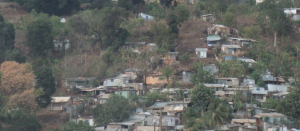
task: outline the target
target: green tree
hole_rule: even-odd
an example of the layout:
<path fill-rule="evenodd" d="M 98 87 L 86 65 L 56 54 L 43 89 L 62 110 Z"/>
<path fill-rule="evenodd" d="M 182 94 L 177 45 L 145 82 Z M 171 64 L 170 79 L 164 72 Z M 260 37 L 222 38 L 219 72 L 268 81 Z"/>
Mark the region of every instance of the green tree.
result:
<path fill-rule="evenodd" d="M 231 12 L 227 12 L 224 16 L 224 24 L 230 27 L 236 27 L 237 23 L 237 19 L 236 14 L 230 13 Z"/>
<path fill-rule="evenodd" d="M 42 127 L 38 120 L 36 116 L 31 115 L 31 114 L 24 110 L 13 110 L 9 113 L 5 113 L 3 117 L 3 123 L 7 126 L 3 127 L 4 131 L 41 131 L 42 129 Z"/>
<path fill-rule="evenodd" d="M 180 57 L 180 61 L 185 62 L 186 62 L 190 61 L 190 57 L 189 53 L 185 53 L 181 56 Z"/>
<path fill-rule="evenodd" d="M 192 107 L 200 110 L 201 111 L 206 111 L 208 108 L 209 104 L 213 101 L 215 97 L 215 93 L 212 89 L 208 88 L 201 83 L 196 85 L 195 85 L 191 93 L 191 99 Z"/>
<path fill-rule="evenodd" d="M 187 6 L 185 5 L 178 5 L 175 9 L 175 13 L 177 17 L 177 21 L 180 28 L 182 24 L 186 21 L 187 21 L 190 15 L 190 12 Z"/>
<path fill-rule="evenodd" d="M 93 127 L 91 127 L 87 121 L 83 122 L 84 121 L 78 121 L 80 122 L 76 123 L 72 121 L 69 122 L 65 124 L 64 125 L 61 130 L 62 131 L 94 131 Z"/>
<path fill-rule="evenodd" d="M 123 21 L 127 19 L 128 15 L 128 12 L 123 8 L 115 7 L 111 8 L 105 7 L 100 11 L 96 11 L 92 12 L 92 17 L 95 18 L 90 21 L 89 20 L 90 26 L 90 28 L 94 38 L 93 42 L 95 43 L 99 43 L 101 47 L 108 48 L 106 47 L 111 47 L 115 50 L 116 50 L 125 43 L 125 41 L 129 35 L 128 31 L 120 26 Z"/>
<path fill-rule="evenodd" d="M 122 96 L 120 95 L 118 95 L 112 94 L 105 104 L 101 105 L 97 105 L 96 108 L 93 109 L 93 115 L 96 127 L 97 126 L 102 126 L 106 125 L 111 122 L 120 122 L 129 117 L 130 113 L 134 110 L 134 106 L 130 104 L 128 100 Z"/>
<path fill-rule="evenodd" d="M 248 26 L 250 27 L 246 27 L 242 30 L 245 32 L 244 35 L 245 38 L 259 39 L 260 38 L 260 34 L 262 30 L 259 26 Z"/>
<path fill-rule="evenodd" d="M 1 56 L 4 56 L 6 51 L 11 51 L 15 48 L 14 44 L 15 36 L 15 28 L 14 30 L 13 24 L 6 22 L 5 21 L 1 13 L 0 16 L 0 64 L 1 62 L 4 57 L 1 58 Z"/>
<path fill-rule="evenodd" d="M 168 27 L 165 23 L 161 22 L 155 22 L 157 23 L 152 23 L 151 28 L 151 32 L 153 35 L 153 39 L 154 37 L 155 42 L 159 48 L 163 49 L 170 50 L 173 48 L 174 40 L 177 36 L 176 31 L 178 29 L 177 25 L 173 24 L 174 27 L 173 30 L 169 28 Z"/>
<path fill-rule="evenodd" d="M 277 38 L 277 36 L 287 35 L 291 32 L 292 32 L 293 27 L 292 26 L 293 24 L 291 19 L 287 17 L 283 10 L 284 7 L 283 6 L 282 2 L 278 2 L 275 0 L 265 0 L 265 1 L 259 4 L 258 5 L 259 10 L 260 12 L 258 20 L 258 22 L 261 27 L 262 28 L 273 33 L 274 35 L 274 46 L 276 46 Z"/>
<path fill-rule="evenodd" d="M 166 22 L 169 28 L 169 32 L 170 34 L 174 34 L 176 38 L 178 36 L 179 32 L 179 27 L 178 29 L 179 22 L 177 21 L 178 17 L 175 12 L 172 11 L 172 12 L 167 15 Z"/>
<path fill-rule="evenodd" d="M 27 58 L 26 57 L 24 54 L 17 50 L 9 50 L 5 52 L 5 60 L 8 61 L 15 61 L 19 63 L 25 63 Z"/>
<path fill-rule="evenodd" d="M 192 77 L 191 81 L 195 84 L 206 83 L 210 83 L 214 81 L 214 75 L 211 74 L 210 71 L 205 70 L 203 69 L 204 63 L 202 62 L 198 62 L 200 63 L 196 63 L 195 62 L 194 67 L 196 71 L 196 74 L 192 76 Z"/>
<path fill-rule="evenodd" d="M 170 82 L 171 78 L 175 73 L 174 69 L 170 67 L 166 67 L 166 68 L 161 70 L 162 74 L 162 77 L 159 79 L 164 80 L 166 80 L 168 84 L 168 86 L 170 86 Z"/>
<path fill-rule="evenodd" d="M 67 14 L 71 13 L 71 11 L 76 10 L 77 10 L 80 8 L 80 4 L 78 0 L 41 0 L 16 0 L 17 3 L 19 3 L 19 5 L 25 5 L 27 6 L 29 10 L 33 10 L 33 9 L 39 12 L 43 12 L 45 13 L 58 15 Z"/>
<path fill-rule="evenodd" d="M 127 10 L 129 10 L 133 8 L 133 5 L 131 0 L 118 0 L 118 6 Z"/>
<path fill-rule="evenodd" d="M 168 7 L 171 5 L 173 0 L 159 0 L 159 2 L 160 4 L 165 6 Z"/>
<path fill-rule="evenodd" d="M 296 118 L 294 119 L 300 120 L 300 110 L 298 110 L 300 107 L 299 98 L 300 94 L 299 91 L 294 91 L 287 95 L 287 96 L 284 100 L 280 101 L 278 105 L 276 107 L 276 111 L 284 114 L 288 116 L 289 117 Z"/>
<path fill-rule="evenodd" d="M 245 74 L 248 68 L 247 65 L 247 63 L 239 60 L 235 60 L 235 59 L 233 60 L 229 60 L 221 63 L 220 65 L 220 69 L 219 71 L 221 75 L 228 77 L 240 77 Z"/>
<path fill-rule="evenodd" d="M 105 7 L 111 7 L 112 5 L 112 1 L 110 0 L 92 0 L 91 4 L 91 8 L 94 9 L 96 8 L 100 10 L 101 9 Z"/>
<path fill-rule="evenodd" d="M 144 105 L 147 107 L 151 106 L 158 100 L 166 101 L 166 97 L 167 98 L 165 94 L 160 93 L 156 91 L 151 91 L 153 92 L 147 93 L 146 97 L 147 95 L 147 100 L 146 100 Z"/>
<path fill-rule="evenodd" d="M 50 21 L 43 19 L 39 19 L 37 20 L 32 22 L 28 24 L 26 35 L 27 42 L 26 43 L 30 50 L 31 55 L 36 56 L 44 57 L 46 56 L 46 52 L 51 50 L 53 47 L 53 38 L 52 27 L 53 27 Z"/>
<path fill-rule="evenodd" d="M 270 109 L 276 109 L 276 108 L 279 103 L 280 102 L 272 97 L 271 97 L 269 98 L 268 98 L 264 104 L 263 103 L 262 107 Z"/>
<path fill-rule="evenodd" d="M 262 75 L 264 75 L 266 73 L 267 69 L 267 68 L 264 63 L 263 64 L 260 60 L 259 62 L 253 64 L 253 68 L 252 72 L 250 76 L 250 78 L 254 79 L 259 86 L 264 86 L 264 81 L 262 79 Z"/>
<path fill-rule="evenodd" d="M 208 110 L 205 114 L 205 116 L 204 116 L 209 123 L 209 125 L 211 129 L 216 126 L 220 129 L 222 125 L 232 118 L 231 114 L 232 112 L 232 110 L 227 100 L 225 99 L 223 99 L 215 98 L 213 102 L 209 105 Z"/>
<path fill-rule="evenodd" d="M 34 72 L 37 77 L 36 76 L 37 81 L 37 85 L 36 88 L 42 88 L 44 92 L 44 94 L 38 97 L 37 100 L 38 103 L 40 107 L 46 108 L 51 102 L 51 95 L 53 95 L 54 94 L 56 90 L 55 86 L 54 79 L 51 68 L 45 65 L 40 67 L 35 67 L 35 71 Z"/>

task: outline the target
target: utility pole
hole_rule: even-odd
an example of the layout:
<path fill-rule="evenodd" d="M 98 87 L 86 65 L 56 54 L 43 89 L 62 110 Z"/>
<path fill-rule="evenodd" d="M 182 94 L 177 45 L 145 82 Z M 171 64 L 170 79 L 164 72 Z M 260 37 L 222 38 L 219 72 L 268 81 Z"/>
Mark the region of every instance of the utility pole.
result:
<path fill-rule="evenodd" d="M 160 125 L 160 130 L 158 131 L 162 131 L 162 109 L 160 109 L 160 117 L 159 121 Z"/>

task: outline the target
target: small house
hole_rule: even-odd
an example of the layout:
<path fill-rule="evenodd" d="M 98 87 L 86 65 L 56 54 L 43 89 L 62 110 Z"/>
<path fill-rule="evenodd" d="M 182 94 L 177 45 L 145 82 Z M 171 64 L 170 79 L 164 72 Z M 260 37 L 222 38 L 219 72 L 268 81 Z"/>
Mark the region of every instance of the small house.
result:
<path fill-rule="evenodd" d="M 135 97 L 136 95 L 136 91 L 132 89 L 121 89 L 123 90 L 114 91 L 115 94 L 120 95 L 126 98 L 127 99 L 131 99 Z"/>
<path fill-rule="evenodd" d="M 201 19 L 204 21 L 213 22 L 215 18 L 214 17 L 212 14 L 208 14 L 204 15 L 201 15 Z"/>
<path fill-rule="evenodd" d="M 181 71 L 175 74 L 175 76 L 180 79 L 178 80 L 183 84 L 191 84 L 192 83 L 191 80 L 193 75 L 195 75 L 195 73 L 190 71 Z"/>
<path fill-rule="evenodd" d="M 252 93 L 255 100 L 256 99 L 257 99 L 265 101 L 266 99 L 267 94 L 268 96 L 268 90 L 266 90 L 262 87 L 253 87 Z"/>
<path fill-rule="evenodd" d="M 105 130 L 112 131 L 134 131 L 137 126 L 141 126 L 142 124 L 143 123 L 144 123 L 143 119 L 130 119 L 120 122 L 112 122 L 107 125 L 107 129 Z"/>
<path fill-rule="evenodd" d="M 256 64 L 256 61 L 252 59 L 245 57 L 240 57 L 236 59 L 239 60 L 243 61 L 247 63 L 249 68 L 251 68 L 252 67 L 255 62 Z"/>
<path fill-rule="evenodd" d="M 70 40 L 65 39 L 67 40 L 53 40 L 54 48 L 55 51 L 59 51 L 66 50 L 70 48 L 71 44 L 69 41 Z"/>
<path fill-rule="evenodd" d="M 146 42 L 125 42 L 124 46 L 125 48 L 126 49 L 136 50 L 135 49 L 137 50 L 142 48 L 146 46 Z"/>
<path fill-rule="evenodd" d="M 226 88 L 228 87 L 239 86 L 239 82 L 238 78 L 230 77 L 218 77 L 216 78 L 215 79 L 215 83 L 218 84 L 224 84 Z"/>
<path fill-rule="evenodd" d="M 256 40 L 244 38 L 239 38 L 231 37 L 227 39 L 229 40 L 229 42 L 233 45 L 237 45 L 244 46 L 249 45 L 256 42 Z"/>
<path fill-rule="evenodd" d="M 123 87 L 124 84 L 133 83 L 133 81 L 137 78 L 136 74 L 127 73 L 125 74 L 121 74 L 118 76 L 114 78 L 111 78 L 107 79 L 103 82 L 103 86 L 112 86 L 119 87 Z"/>
<path fill-rule="evenodd" d="M 218 35 L 208 35 L 207 40 L 208 47 L 209 46 L 218 46 L 220 43 L 221 37 Z"/>
<path fill-rule="evenodd" d="M 276 113 L 276 112 L 274 113 L 259 113 L 254 116 L 254 117 L 256 120 L 256 124 L 260 130 L 268 130 L 268 128 L 273 126 L 275 124 L 283 120 L 287 120 L 287 116 L 284 115 L 280 113 Z M 286 127 L 284 128 L 286 129 Z M 286 131 L 288 130 L 284 130 Z"/>
<path fill-rule="evenodd" d="M 200 58 L 207 58 L 207 50 L 209 49 L 205 48 L 196 48 L 195 51 L 196 51 L 196 55 Z"/>
<path fill-rule="evenodd" d="M 179 60 L 179 55 L 178 57 L 179 52 L 168 52 L 166 55 L 164 61 L 165 59 L 164 63 L 168 65 L 170 64 L 177 63 Z"/>
<path fill-rule="evenodd" d="M 96 78 L 97 77 L 78 77 L 76 78 L 69 78 L 63 81 L 64 85 L 63 83 L 62 87 L 66 87 L 73 88 L 71 87 L 82 88 L 92 88 L 93 86 L 92 84 Z"/>
<path fill-rule="evenodd" d="M 286 15 L 291 16 L 292 20 L 296 21 L 300 20 L 300 8 L 286 8 L 285 7 L 284 12 Z"/>
<path fill-rule="evenodd" d="M 149 112 L 153 114 L 156 115 L 158 115 L 161 109 L 161 112 L 167 104 L 167 102 L 155 102 L 154 105 L 151 106 L 146 109 L 148 113 Z"/>
<path fill-rule="evenodd" d="M 225 85 L 226 84 L 204 84 L 206 87 L 211 88 L 216 92 L 219 91 L 224 91 Z"/>
<path fill-rule="evenodd" d="M 258 4 L 264 2 L 266 0 L 256 0 L 256 4 Z"/>
<path fill-rule="evenodd" d="M 154 16 L 152 16 L 148 14 L 143 13 L 139 13 L 139 17 L 140 17 L 147 21 L 153 21 L 154 20 Z"/>
<path fill-rule="evenodd" d="M 208 71 L 211 73 L 209 74 L 213 74 L 217 76 L 219 75 L 217 74 L 219 70 L 217 66 L 214 64 L 211 64 L 203 66 L 203 70 Z"/>
<path fill-rule="evenodd" d="M 227 54 L 237 55 L 240 54 L 241 51 L 241 47 L 238 45 L 222 45 L 221 50 L 223 52 Z"/>
<path fill-rule="evenodd" d="M 273 94 L 273 98 L 279 100 L 285 99 L 286 97 L 290 92 L 283 92 L 279 93 Z"/>
<path fill-rule="evenodd" d="M 64 110 L 69 107 L 72 106 L 72 101 L 71 97 L 52 97 L 51 104 L 50 103 L 51 110 Z"/>
<path fill-rule="evenodd" d="M 107 102 L 107 100 L 110 96 L 110 94 L 102 94 L 98 96 L 97 100 L 99 104 L 103 104 Z"/>

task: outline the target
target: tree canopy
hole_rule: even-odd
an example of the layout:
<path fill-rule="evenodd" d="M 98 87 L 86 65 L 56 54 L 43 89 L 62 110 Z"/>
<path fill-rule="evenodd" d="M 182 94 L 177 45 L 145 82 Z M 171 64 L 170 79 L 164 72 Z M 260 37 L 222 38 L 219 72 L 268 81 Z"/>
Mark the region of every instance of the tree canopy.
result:
<path fill-rule="evenodd" d="M 49 14 L 61 15 L 64 14 L 70 14 L 72 11 L 77 10 L 81 7 L 80 6 L 79 0 L 41 0 L 16 0 L 17 3 L 19 3 L 19 5 L 26 5 L 29 9 L 30 10 L 34 9 L 39 12 L 43 12 Z"/>
<path fill-rule="evenodd" d="M 195 86 L 192 91 L 191 93 L 191 97 L 192 107 L 198 109 L 202 111 L 206 111 L 207 110 L 209 105 L 214 98 L 215 98 L 214 91 L 211 89 L 205 86 L 201 83 L 196 85 Z"/>
<path fill-rule="evenodd" d="M 97 107 L 93 109 L 93 114 L 96 126 L 102 126 L 106 125 L 111 122 L 120 122 L 127 118 L 129 118 L 130 113 L 134 110 L 134 106 L 125 98 L 123 96 L 119 95 L 112 94 L 107 101 L 107 102 L 102 105 L 101 104 L 96 106 Z"/>
<path fill-rule="evenodd" d="M 51 22 L 45 19 L 38 19 L 28 24 L 26 35 L 27 42 L 26 43 L 29 48 L 30 48 L 30 52 L 32 56 L 36 56 L 45 57 L 47 53 L 53 49 L 54 45 L 53 46 L 53 41 L 54 37 L 52 31 L 52 27 L 53 27 Z"/>
<path fill-rule="evenodd" d="M 7 51 L 11 51 L 15 48 L 14 43 L 15 45 L 15 30 L 13 26 L 13 24 L 6 22 L 3 17 L 1 13 L 0 16 L 0 64 L 4 58 L 3 56 L 6 54 L 3 54 Z"/>

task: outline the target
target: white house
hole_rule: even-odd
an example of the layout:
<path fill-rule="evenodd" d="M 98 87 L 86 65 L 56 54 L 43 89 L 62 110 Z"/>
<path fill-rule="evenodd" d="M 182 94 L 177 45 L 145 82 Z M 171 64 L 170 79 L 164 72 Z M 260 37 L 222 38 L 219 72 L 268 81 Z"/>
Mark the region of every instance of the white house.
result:
<path fill-rule="evenodd" d="M 51 110 L 64 110 L 68 107 L 72 105 L 72 101 L 71 97 L 52 97 L 51 105 L 50 106 Z"/>
<path fill-rule="evenodd" d="M 258 4 L 264 2 L 264 0 L 256 0 L 256 4 Z"/>
<path fill-rule="evenodd" d="M 241 50 L 241 47 L 238 45 L 222 45 L 221 50 L 223 52 L 227 54 L 230 54 L 235 55 L 240 54 Z"/>
<path fill-rule="evenodd" d="M 207 50 L 209 49 L 205 48 L 196 48 L 195 51 L 196 51 L 196 55 L 200 58 L 207 58 Z"/>
<path fill-rule="evenodd" d="M 300 20 L 300 8 L 285 8 L 284 11 L 284 13 L 292 17 L 292 20 L 296 20 L 294 21 Z"/>
<path fill-rule="evenodd" d="M 153 21 L 154 20 L 154 16 L 149 15 L 144 13 L 140 13 L 139 16 L 140 17 L 147 21 Z"/>

